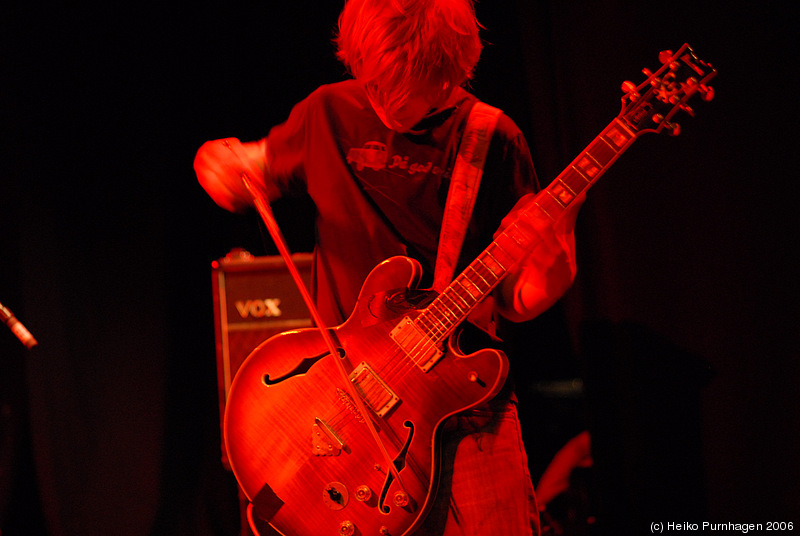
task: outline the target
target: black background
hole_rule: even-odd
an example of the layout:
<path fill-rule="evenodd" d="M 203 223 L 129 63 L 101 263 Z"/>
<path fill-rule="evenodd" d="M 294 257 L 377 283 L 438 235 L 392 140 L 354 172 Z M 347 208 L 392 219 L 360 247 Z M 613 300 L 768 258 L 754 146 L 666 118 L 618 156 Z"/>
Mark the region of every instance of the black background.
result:
<path fill-rule="evenodd" d="M 197 2 L 186 7 L 132 3 L 5 6 L 0 9 L 0 296 L 41 342 L 27 353 L 9 332 L 1 333 L 0 522 L 4 535 L 217 535 L 238 533 L 235 485 L 221 467 L 209 263 L 239 245 L 257 254 L 275 254 L 262 240 L 255 215 L 235 216 L 216 207 L 197 184 L 190 164 L 203 141 L 229 135 L 254 140 L 285 118 L 292 104 L 319 85 L 345 76 L 329 44 L 341 2 L 301 0 L 289 4 Z M 642 81 L 641 68 L 656 68 L 658 52 L 687 42 L 719 71 L 714 102 L 698 105 L 697 118 L 684 118 L 680 137 L 647 136 L 638 141 L 591 192 L 578 225 L 579 278 L 560 306 L 513 338 L 534 480 L 558 447 L 584 426 L 593 431 L 595 463 L 592 499 L 600 528 L 612 533 L 644 533 L 654 521 L 745 522 L 800 521 L 799 400 L 796 186 L 797 110 L 792 72 L 797 69 L 797 18 L 786 3 L 769 1 L 744 7 L 721 2 L 676 3 L 484 0 L 477 7 L 487 43 L 472 89 L 481 98 L 504 109 L 526 133 L 540 177 L 547 183 L 617 114 L 622 80 Z M 309 247 L 308 225 L 290 204 L 276 208 L 294 250 Z M 542 397 L 537 381 L 582 378 L 585 399 Z"/>

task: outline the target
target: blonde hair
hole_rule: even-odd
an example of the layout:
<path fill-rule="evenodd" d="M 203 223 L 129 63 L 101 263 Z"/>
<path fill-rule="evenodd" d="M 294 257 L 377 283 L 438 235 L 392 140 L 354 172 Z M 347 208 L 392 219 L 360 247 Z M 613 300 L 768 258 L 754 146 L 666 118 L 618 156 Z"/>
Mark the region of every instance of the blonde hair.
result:
<path fill-rule="evenodd" d="M 459 86 L 472 77 L 482 49 L 473 0 L 347 0 L 339 19 L 339 26 L 336 38 L 337 56 L 355 78 L 364 83 L 371 97 L 384 107 L 399 107 L 412 95 L 422 95 L 434 98 Z"/>

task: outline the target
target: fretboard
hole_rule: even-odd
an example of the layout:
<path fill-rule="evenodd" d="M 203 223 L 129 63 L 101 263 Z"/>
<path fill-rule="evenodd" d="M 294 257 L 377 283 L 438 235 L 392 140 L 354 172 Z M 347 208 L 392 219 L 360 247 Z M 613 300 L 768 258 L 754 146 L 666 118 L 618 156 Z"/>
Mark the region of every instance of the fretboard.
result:
<path fill-rule="evenodd" d="M 537 194 L 524 209 L 516 220 L 506 227 L 480 255 L 446 287 L 414 321 L 418 328 L 436 344 L 447 338 L 459 324 L 465 321 L 474 308 L 492 291 L 508 272 L 537 247 L 538 237 L 528 226 L 521 223 L 527 218 L 545 216 L 555 224 L 574 200 L 594 184 L 611 165 L 637 138 L 621 119 L 616 118 L 571 163 L 549 186 Z"/>

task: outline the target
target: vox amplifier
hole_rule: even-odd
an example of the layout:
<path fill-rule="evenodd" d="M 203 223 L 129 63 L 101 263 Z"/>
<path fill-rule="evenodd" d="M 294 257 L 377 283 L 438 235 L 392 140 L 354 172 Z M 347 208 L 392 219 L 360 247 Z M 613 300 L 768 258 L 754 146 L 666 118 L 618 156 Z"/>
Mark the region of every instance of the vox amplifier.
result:
<path fill-rule="evenodd" d="M 221 424 L 224 415 L 225 405 L 232 380 L 245 358 L 262 342 L 272 336 L 284 331 L 312 326 L 308 310 L 283 259 L 279 256 L 255 256 L 242 249 L 234 249 L 224 257 L 212 262 L 212 278 L 218 386 Z M 292 259 L 307 286 L 310 280 L 312 253 L 296 253 Z M 222 461 L 225 467 L 230 468 L 223 443 L 222 452 Z"/>

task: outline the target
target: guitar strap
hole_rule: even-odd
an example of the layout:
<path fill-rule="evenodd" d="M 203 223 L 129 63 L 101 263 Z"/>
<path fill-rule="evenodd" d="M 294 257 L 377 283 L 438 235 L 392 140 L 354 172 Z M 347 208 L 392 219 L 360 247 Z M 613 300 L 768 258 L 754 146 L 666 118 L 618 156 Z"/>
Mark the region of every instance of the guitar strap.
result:
<path fill-rule="evenodd" d="M 478 101 L 473 106 L 468 117 L 466 126 L 459 146 L 449 188 L 440 236 L 435 267 L 433 289 L 440 293 L 451 282 L 474 206 L 479 188 L 487 153 L 501 110 Z"/>

